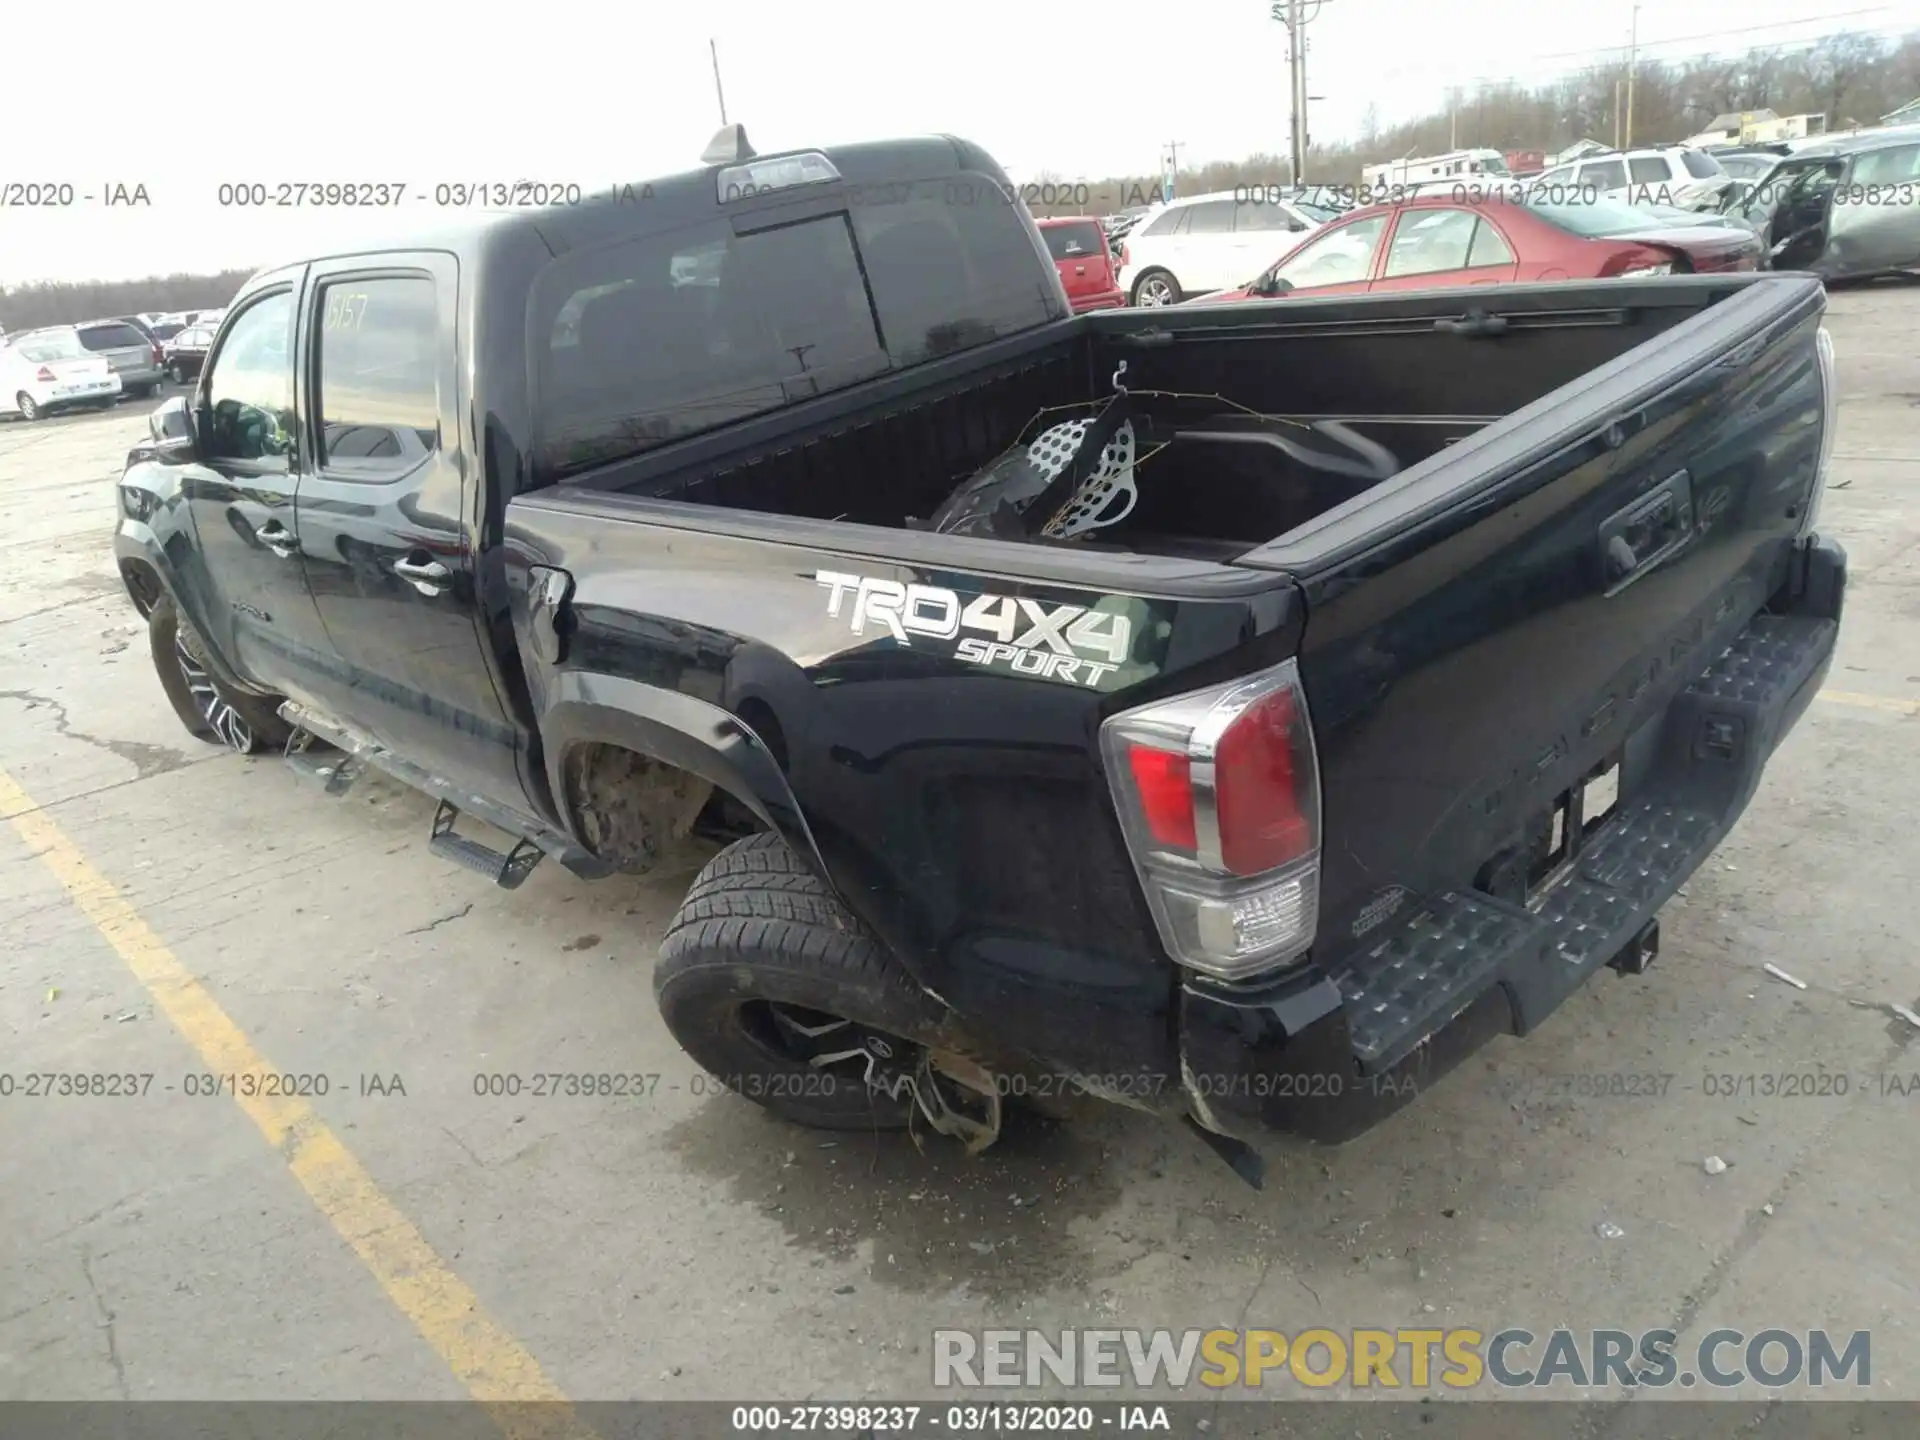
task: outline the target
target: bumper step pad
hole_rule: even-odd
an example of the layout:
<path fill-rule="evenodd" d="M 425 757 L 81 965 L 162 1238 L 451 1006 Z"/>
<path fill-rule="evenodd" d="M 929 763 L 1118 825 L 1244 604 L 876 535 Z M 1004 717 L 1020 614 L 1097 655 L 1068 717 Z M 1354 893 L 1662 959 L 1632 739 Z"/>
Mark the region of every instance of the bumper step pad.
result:
<path fill-rule="evenodd" d="M 1837 623 L 1801 617 L 1758 616 L 1675 698 L 1664 721 L 1661 755 L 1637 799 L 1629 800 L 1587 840 L 1569 873 L 1527 909 L 1476 891 L 1449 891 L 1425 897 L 1335 976 L 1341 990 L 1355 1054 L 1368 1073 L 1392 1067 L 1495 983 L 1508 986 L 1518 1032 L 1525 1033 L 1632 940 L 1726 833 L 1752 793 L 1764 762 L 1811 697 L 1813 683 L 1830 659 Z"/>

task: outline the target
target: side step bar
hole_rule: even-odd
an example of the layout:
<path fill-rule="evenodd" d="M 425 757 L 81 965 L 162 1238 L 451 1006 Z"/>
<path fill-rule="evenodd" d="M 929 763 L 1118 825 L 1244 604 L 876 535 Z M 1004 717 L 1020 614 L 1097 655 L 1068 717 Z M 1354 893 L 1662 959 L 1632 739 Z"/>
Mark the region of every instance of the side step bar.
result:
<path fill-rule="evenodd" d="M 434 854 L 490 879 L 498 887 L 509 890 L 517 888 L 536 866 L 545 853 L 529 839 L 521 838 L 505 856 L 478 841 L 454 834 L 454 824 L 461 812 L 451 801 L 441 799 L 432 824 L 429 848 Z"/>
<path fill-rule="evenodd" d="M 284 753 L 288 767 L 334 796 L 344 795 L 369 767 L 380 771 L 438 801 L 428 844 L 433 853 L 486 877 L 503 889 L 518 888 L 543 857 L 551 857 L 581 879 L 597 879 L 613 873 L 613 868 L 561 832 L 475 794 L 460 792 L 443 778 L 390 751 L 381 744 L 292 700 L 281 705 L 279 714 L 294 728 Z M 504 854 L 477 840 L 456 834 L 455 823 L 463 812 L 514 838 L 516 844 Z"/>

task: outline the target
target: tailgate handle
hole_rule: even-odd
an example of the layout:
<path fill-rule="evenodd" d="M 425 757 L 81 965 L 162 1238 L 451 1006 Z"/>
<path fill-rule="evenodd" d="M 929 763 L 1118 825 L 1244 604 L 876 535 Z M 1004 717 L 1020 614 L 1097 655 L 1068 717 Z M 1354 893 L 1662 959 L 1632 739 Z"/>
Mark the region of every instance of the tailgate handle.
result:
<path fill-rule="evenodd" d="M 1599 541 L 1606 596 L 1617 593 L 1686 543 L 1693 533 L 1693 511 L 1689 473 L 1683 469 L 1608 519 L 1600 526 Z"/>

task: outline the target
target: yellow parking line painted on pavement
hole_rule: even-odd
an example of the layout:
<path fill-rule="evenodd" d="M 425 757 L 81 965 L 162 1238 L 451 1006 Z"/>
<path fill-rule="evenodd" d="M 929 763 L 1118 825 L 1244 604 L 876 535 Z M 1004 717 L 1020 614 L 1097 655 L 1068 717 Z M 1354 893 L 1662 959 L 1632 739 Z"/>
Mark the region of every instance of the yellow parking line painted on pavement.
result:
<path fill-rule="evenodd" d="M 1920 714 L 1920 701 L 1906 700 L 1884 696 L 1853 692 L 1823 690 L 1817 693 L 1818 699 L 1832 703 L 1859 708 L 1873 709 L 1912 716 Z"/>
<path fill-rule="evenodd" d="M 459 1279 L 303 1098 L 236 1094 L 236 1102 L 282 1156 L 294 1176 L 387 1294 L 511 1440 L 589 1440 L 594 1435 L 529 1351 L 485 1312 L 476 1294 Z M 5 771 L 0 769 L 0 810 L 34 853 L 48 866 L 76 907 L 93 923 L 214 1075 L 244 1077 L 280 1073 L 82 851 Z"/>

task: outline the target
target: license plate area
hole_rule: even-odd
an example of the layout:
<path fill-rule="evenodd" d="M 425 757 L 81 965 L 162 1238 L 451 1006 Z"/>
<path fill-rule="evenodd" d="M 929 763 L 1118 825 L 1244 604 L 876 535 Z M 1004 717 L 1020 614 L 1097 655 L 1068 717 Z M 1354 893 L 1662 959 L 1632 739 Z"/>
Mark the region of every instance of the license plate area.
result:
<path fill-rule="evenodd" d="M 1599 763 L 1577 784 L 1559 795 L 1545 818 L 1534 825 L 1535 839 L 1526 878 L 1525 900 L 1528 908 L 1537 908 L 1551 890 L 1574 868 L 1588 840 L 1611 819 L 1619 805 L 1620 777 L 1620 756 L 1614 753 Z"/>

